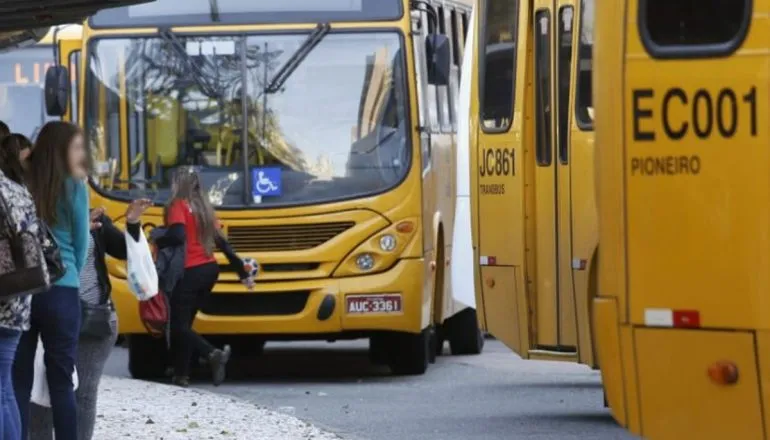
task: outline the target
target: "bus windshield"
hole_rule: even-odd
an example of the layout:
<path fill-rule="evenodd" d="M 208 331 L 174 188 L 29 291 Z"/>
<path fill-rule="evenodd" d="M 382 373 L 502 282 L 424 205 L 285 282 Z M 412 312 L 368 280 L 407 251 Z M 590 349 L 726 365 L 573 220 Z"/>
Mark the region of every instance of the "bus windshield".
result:
<path fill-rule="evenodd" d="M 171 175 L 181 166 L 197 166 L 214 205 L 220 207 L 295 205 L 320 203 L 375 194 L 397 185 L 409 171 L 410 152 L 402 38 L 395 32 L 328 33 L 309 51 L 304 51 L 309 33 L 237 36 L 188 36 L 167 32 L 159 36 L 135 38 L 105 38 L 92 41 L 87 79 L 86 129 L 97 162 L 115 158 L 119 172 L 100 183 L 103 194 L 120 199 L 147 196 L 161 202 L 169 196 Z M 121 125 L 127 132 L 128 145 L 121 148 Z M 291 71 L 276 82 L 287 63 L 292 65 Z"/>
<path fill-rule="evenodd" d="M 90 19 L 90 25 L 95 28 L 126 27 L 162 27 L 186 25 L 240 24 L 267 23 L 302 23 L 382 20 L 398 20 L 403 14 L 403 0 L 186 0 L 182 9 L 177 0 L 156 0 L 148 3 L 106 9 L 99 12 Z"/>
<path fill-rule="evenodd" d="M 0 54 L 0 119 L 7 124 L 12 132 L 20 133 L 32 139 L 36 133 L 49 118 L 45 112 L 43 87 L 47 67 L 53 64 L 53 52 L 50 46 L 35 46 L 11 51 Z"/>

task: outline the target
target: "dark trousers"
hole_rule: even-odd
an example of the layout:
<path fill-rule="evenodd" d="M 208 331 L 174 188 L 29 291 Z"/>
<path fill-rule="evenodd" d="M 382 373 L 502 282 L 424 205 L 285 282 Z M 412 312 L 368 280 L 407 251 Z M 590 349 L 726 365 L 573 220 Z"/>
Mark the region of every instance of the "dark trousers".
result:
<path fill-rule="evenodd" d="M 72 379 L 75 366 L 79 335 L 81 314 L 78 289 L 69 287 L 54 286 L 47 292 L 35 295 L 32 300 L 31 329 L 22 334 L 16 354 L 13 370 L 14 387 L 21 419 L 22 439 L 26 439 L 29 431 L 29 419 L 30 397 L 34 374 L 34 359 L 39 335 L 45 351 L 44 359 L 52 409 L 55 436 L 57 440 L 77 440 L 77 410 L 74 387 Z"/>
<path fill-rule="evenodd" d="M 209 297 L 219 274 L 219 266 L 215 262 L 185 269 L 184 275 L 173 291 L 170 300 L 170 324 L 171 350 L 175 376 L 189 376 L 190 365 L 194 349 L 202 356 L 208 356 L 215 348 L 202 337 L 193 331 L 192 326 L 196 315 L 198 311 Z"/>
<path fill-rule="evenodd" d="M 21 333 L 21 331 L 4 328 L 0 328 L 0 396 L 2 407 L 0 411 L 0 435 L 3 439 L 18 440 L 22 438 L 20 432 L 20 419 L 12 382 L 12 375 L 11 371 Z"/>

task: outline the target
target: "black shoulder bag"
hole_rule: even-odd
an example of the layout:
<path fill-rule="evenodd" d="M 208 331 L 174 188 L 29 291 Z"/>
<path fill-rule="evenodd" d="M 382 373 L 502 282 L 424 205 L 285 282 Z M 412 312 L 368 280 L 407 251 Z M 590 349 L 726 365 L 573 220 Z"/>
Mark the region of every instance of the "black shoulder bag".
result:
<path fill-rule="evenodd" d="M 81 299 L 81 328 L 80 332 L 81 336 L 90 338 L 103 339 L 109 337 L 113 331 L 111 325 L 112 315 L 114 310 L 108 296 L 102 289 L 99 293 L 99 302 L 96 304 L 90 303 Z M 99 258 L 102 254 L 97 251 L 98 241 L 96 237 L 91 237 L 94 241 L 92 252 L 94 259 Z M 96 270 L 98 275 L 98 264 L 94 260 L 94 270 Z M 103 289 L 101 281 L 98 288 Z"/>
<path fill-rule="evenodd" d="M 108 337 L 112 334 L 112 329 L 111 324 L 113 309 L 109 301 L 101 301 L 97 304 L 89 303 L 81 299 L 81 326 L 80 335 L 88 337 L 102 339 Z"/>
<path fill-rule="evenodd" d="M 50 286 L 46 279 L 46 271 L 41 261 L 37 261 L 31 256 L 41 253 L 40 239 L 29 231 L 17 231 L 16 226 L 11 218 L 11 211 L 3 194 L 0 191 L 0 216 L 2 216 L 2 224 L 0 224 L 0 287 L 0 299 L 5 300 L 20 296 L 46 292 Z"/>
<path fill-rule="evenodd" d="M 66 269 L 62 261 L 59 247 L 52 232 L 46 223 L 39 219 L 39 224 L 44 233 L 45 238 L 42 244 L 42 248 L 49 274 L 50 282 L 52 284 L 61 279 L 65 275 Z"/>

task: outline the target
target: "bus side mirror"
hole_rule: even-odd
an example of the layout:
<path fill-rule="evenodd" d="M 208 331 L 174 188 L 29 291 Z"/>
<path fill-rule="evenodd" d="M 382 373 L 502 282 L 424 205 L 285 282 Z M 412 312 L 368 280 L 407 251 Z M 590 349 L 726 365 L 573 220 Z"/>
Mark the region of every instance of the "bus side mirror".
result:
<path fill-rule="evenodd" d="M 46 111 L 49 116 L 62 116 L 66 113 L 70 94 L 70 79 L 68 71 L 66 67 L 59 65 L 49 67 L 46 73 L 44 88 Z"/>
<path fill-rule="evenodd" d="M 428 83 L 437 86 L 445 86 L 449 84 L 449 80 L 451 65 L 451 56 L 449 39 L 446 35 L 438 34 L 430 34 L 426 36 L 425 49 L 428 67 Z"/>

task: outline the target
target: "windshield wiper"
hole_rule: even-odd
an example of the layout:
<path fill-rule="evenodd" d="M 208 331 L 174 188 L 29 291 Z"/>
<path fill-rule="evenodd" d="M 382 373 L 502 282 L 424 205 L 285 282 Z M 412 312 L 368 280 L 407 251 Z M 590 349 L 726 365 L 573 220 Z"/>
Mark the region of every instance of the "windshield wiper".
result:
<path fill-rule="evenodd" d="M 221 98 L 219 91 L 205 81 L 206 76 L 200 69 L 200 67 L 194 62 L 177 36 L 169 29 L 164 29 L 159 32 L 162 39 L 171 45 L 171 46 L 185 62 L 192 73 L 192 76 L 195 82 L 201 89 L 204 94 L 211 98 Z"/>
<path fill-rule="evenodd" d="M 209 0 L 210 12 L 210 16 L 212 21 L 215 22 L 219 22 L 220 20 L 218 0 Z"/>
<path fill-rule="evenodd" d="M 265 89 L 265 93 L 270 94 L 276 93 L 281 90 L 284 84 L 296 69 L 321 40 L 328 34 L 331 28 L 330 24 L 326 23 L 319 23 L 314 30 L 278 71 L 270 83 Z"/>

